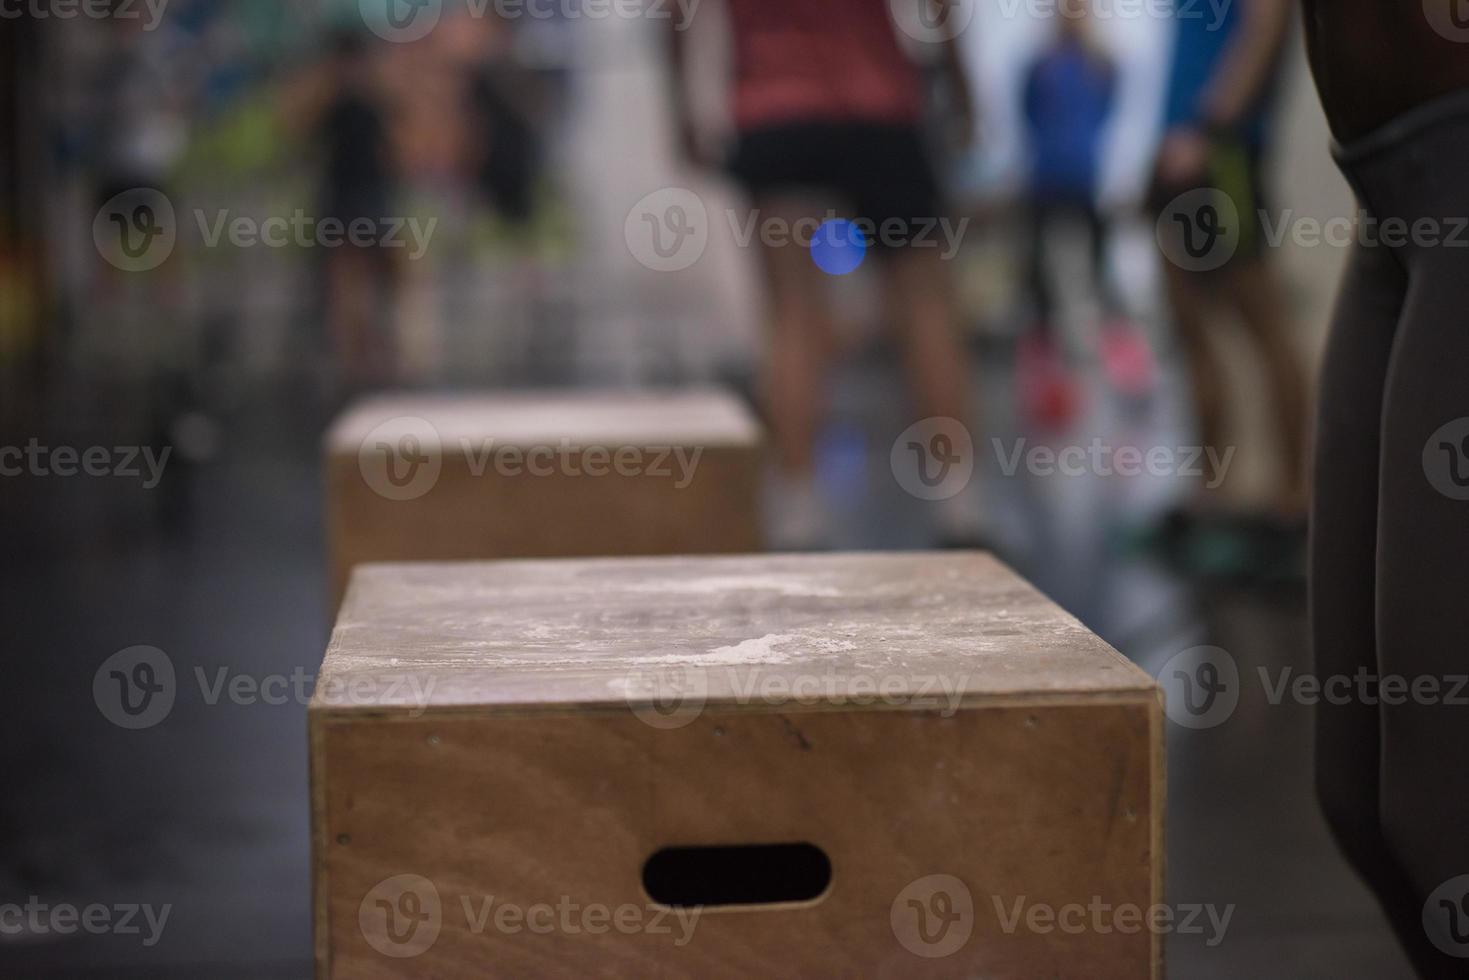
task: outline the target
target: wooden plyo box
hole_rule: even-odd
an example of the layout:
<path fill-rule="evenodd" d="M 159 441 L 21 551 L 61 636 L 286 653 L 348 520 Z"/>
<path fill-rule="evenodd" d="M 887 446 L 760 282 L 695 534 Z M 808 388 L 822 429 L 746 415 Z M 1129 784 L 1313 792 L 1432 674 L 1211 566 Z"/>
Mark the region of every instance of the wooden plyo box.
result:
<path fill-rule="evenodd" d="M 737 553 L 759 550 L 760 428 L 742 402 L 724 391 L 712 389 L 664 393 L 555 391 L 469 395 L 398 395 L 373 397 L 355 404 L 334 423 L 326 437 L 326 506 L 332 610 L 337 608 L 352 565 L 369 561 L 452 560 L 522 557 Z"/>
<path fill-rule="evenodd" d="M 985 553 L 916 554 L 643 558 L 360 566 L 355 572 L 310 705 L 317 977 L 327 980 L 569 976 L 1123 978 L 1160 978 L 1162 937 L 1130 916 L 1162 902 L 1162 700 L 1153 680 Z"/>

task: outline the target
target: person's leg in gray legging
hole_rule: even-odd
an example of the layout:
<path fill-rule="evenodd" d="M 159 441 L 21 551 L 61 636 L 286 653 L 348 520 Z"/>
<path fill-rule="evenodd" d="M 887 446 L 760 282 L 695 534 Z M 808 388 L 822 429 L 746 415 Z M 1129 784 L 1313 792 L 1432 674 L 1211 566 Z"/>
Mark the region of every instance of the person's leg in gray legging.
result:
<path fill-rule="evenodd" d="M 1451 497 L 1430 476 L 1443 463 L 1437 432 L 1447 424 L 1469 417 L 1469 264 L 1461 223 L 1469 219 L 1469 104 L 1461 116 L 1362 165 L 1366 188 L 1394 205 L 1391 192 L 1401 194 L 1402 213 L 1411 225 L 1428 218 L 1441 236 L 1457 226 L 1457 245 L 1416 242 L 1403 249 L 1410 283 L 1389 368 L 1382 431 L 1383 446 L 1377 577 L 1379 653 L 1385 676 L 1437 679 L 1440 689 L 1395 702 L 1385 698 L 1382 713 L 1382 816 L 1388 842 L 1423 897 L 1450 878 L 1469 874 L 1469 724 L 1469 707 L 1444 700 L 1465 695 L 1451 679 L 1469 672 L 1469 502 Z"/>
<path fill-rule="evenodd" d="M 1469 765 L 1461 755 L 1469 733 L 1469 708 L 1447 702 L 1456 677 L 1469 672 L 1469 503 L 1438 490 L 1425 465 L 1425 449 L 1441 426 L 1469 415 L 1469 241 L 1449 244 L 1460 216 L 1469 216 L 1469 99 L 1461 98 L 1421 114 L 1343 154 L 1343 164 L 1368 212 L 1379 222 L 1401 222 L 1374 245 L 1358 246 L 1346 273 L 1324 366 L 1318 426 L 1312 522 L 1312 625 L 1317 675 L 1353 679 L 1317 708 L 1317 784 L 1323 807 L 1343 850 L 1377 893 L 1420 972 L 1425 977 L 1465 975 L 1465 961 L 1441 955 L 1430 944 L 1421 917 L 1426 899 L 1445 881 L 1469 873 Z M 1361 672 L 1378 679 L 1405 678 L 1403 688 L 1370 687 L 1364 698 L 1356 679 Z M 1419 678 L 1434 688 L 1413 688 Z"/>
<path fill-rule="evenodd" d="M 1388 363 L 1406 289 L 1406 273 L 1387 249 L 1356 247 L 1348 263 L 1323 366 L 1317 426 L 1311 523 L 1311 616 L 1317 677 L 1356 677 L 1361 670 L 1377 677 L 1376 557 L 1379 499 L 1380 432 Z M 1383 903 L 1403 944 L 1420 959 L 1430 954 L 1410 888 L 1385 845 L 1380 816 L 1380 728 L 1377 705 L 1355 696 L 1342 701 L 1321 701 L 1316 708 L 1316 785 L 1323 812 L 1343 853 Z"/>

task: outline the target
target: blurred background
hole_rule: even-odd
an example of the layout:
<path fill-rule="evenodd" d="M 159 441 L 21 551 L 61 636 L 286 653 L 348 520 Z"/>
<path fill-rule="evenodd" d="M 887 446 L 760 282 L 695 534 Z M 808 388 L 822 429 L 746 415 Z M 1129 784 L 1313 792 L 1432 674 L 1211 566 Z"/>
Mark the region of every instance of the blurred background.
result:
<path fill-rule="evenodd" d="M 7 788 L 0 810 L 0 901 L 171 905 L 156 944 L 133 935 L 0 928 L 0 976 L 307 977 L 311 968 L 305 698 L 214 703 L 186 691 L 164 725 L 124 732 L 95 709 L 92 678 L 107 656 L 137 644 L 164 649 L 181 673 L 219 677 L 313 676 L 328 636 L 320 443 L 328 423 L 354 397 L 368 391 L 729 385 L 764 415 L 767 285 L 759 251 L 726 219 L 750 206 L 739 183 L 685 155 L 676 110 L 684 102 L 708 148 L 730 141 L 728 10 L 711 0 L 688 17 L 683 77 L 669 64 L 666 20 L 568 1 L 534 6 L 427 2 L 434 23 L 421 32 L 364 2 L 171 0 L 90 6 L 40 0 L 5 7 L 0 30 L 0 445 L 31 452 L 0 479 L 0 577 L 8 680 L 0 743 Z M 1111 85 L 1094 112 L 1038 121 L 1032 79 L 1059 39 L 1055 5 L 979 2 L 956 39 L 976 112 L 961 149 L 934 154 L 950 221 L 969 219 L 948 265 L 974 394 L 972 429 L 985 540 L 1085 623 L 1150 672 L 1201 644 L 1226 649 L 1243 673 L 1307 668 L 1301 515 L 1281 504 L 1280 424 L 1250 333 L 1223 321 L 1212 334 L 1229 397 L 1221 444 L 1235 452 L 1215 489 L 1194 473 L 1074 474 L 1005 465 L 1016 448 L 1198 446 L 1193 380 L 1165 290 L 1167 267 L 1148 200 L 1174 61 L 1176 24 L 1153 4 L 1097 6 L 1086 42 Z M 1225 940 L 1171 936 L 1169 971 L 1180 978 L 1408 976 L 1380 913 L 1333 848 L 1311 794 L 1309 710 L 1246 682 L 1228 723 L 1199 730 L 1169 723 L 1169 901 L 1236 906 Z M 875 261 L 830 280 L 836 351 L 810 467 L 827 528 L 824 548 L 923 548 L 936 544 L 929 505 L 905 491 L 889 463 L 895 437 L 922 418 L 908 394 Z M 1352 213 L 1293 26 L 1282 50 L 1264 171 L 1274 214 L 1322 220 Z M 1094 201 L 1108 247 L 1097 276 L 1086 221 L 1046 221 L 1035 249 L 1036 132 L 1088 126 L 1097 140 Z M 1313 376 L 1345 249 L 1287 240 L 1268 254 L 1280 283 L 1281 341 Z M 707 247 L 686 269 L 661 271 L 630 238 L 641 202 L 672 187 L 694 192 L 708 214 Z M 306 218 L 386 216 L 403 247 L 328 247 Z M 105 447 L 111 473 L 60 475 L 56 447 Z M 906 40 L 905 49 L 930 72 L 937 49 Z M 774 477 L 766 517 L 775 524 L 786 502 Z"/>

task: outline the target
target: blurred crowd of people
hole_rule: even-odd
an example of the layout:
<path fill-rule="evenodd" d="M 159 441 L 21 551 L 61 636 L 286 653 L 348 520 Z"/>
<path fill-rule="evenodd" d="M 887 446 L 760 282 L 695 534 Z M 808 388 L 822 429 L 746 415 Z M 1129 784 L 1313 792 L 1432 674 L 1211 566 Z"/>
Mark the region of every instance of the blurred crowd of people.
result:
<path fill-rule="evenodd" d="M 915 419 L 956 419 L 979 430 L 951 265 L 917 239 L 922 222 L 955 218 L 969 206 L 953 183 L 953 159 L 981 134 L 958 24 L 973 12 L 966 4 L 917 0 L 912 5 L 815 0 L 777 5 L 750 0 L 726 0 L 732 76 L 727 92 L 734 134 L 718 164 L 743 188 L 754 214 L 792 226 L 828 215 L 907 231 L 868 241 L 880 266 L 884 316 L 903 353 Z M 1187 194 L 1223 193 L 1244 218 L 1233 255 L 1209 270 L 1163 259 L 1169 308 L 1187 367 L 1202 448 L 1222 451 L 1230 390 L 1212 336 L 1228 312 L 1252 342 L 1273 412 L 1277 480 L 1266 522 L 1299 545 L 1305 518 L 1306 371 L 1294 344 L 1284 295 L 1257 226 L 1271 113 L 1289 21 L 1287 4 L 1235 4 L 1208 18 L 1179 6 L 1172 21 L 1172 62 L 1160 104 L 1159 152 L 1147 199 L 1135 203 L 1158 222 Z M 1094 31 L 1089 2 L 1077 0 L 1050 8 L 1045 37 L 1017 84 L 1028 166 L 1015 202 L 1026 229 L 1025 324 L 1013 356 L 1021 424 L 1050 433 L 1072 432 L 1086 410 L 1078 371 L 1097 362 L 1116 395 L 1144 402 L 1157 380 L 1157 359 L 1109 259 L 1118 213 L 1101 195 L 1103 161 L 1118 89 L 1119 62 Z M 780 242 L 760 248 L 768 301 L 766 394 L 777 451 L 774 539 L 786 547 L 820 547 L 828 541 L 812 450 L 826 407 L 823 387 L 832 356 L 832 277 L 824 262 Z M 1062 331 L 1053 245 L 1074 232 L 1088 242 L 1089 323 Z M 950 544 L 995 544 L 984 505 L 970 491 L 937 502 L 937 539 Z M 673 31 L 675 125 L 692 163 L 711 163 L 689 105 L 684 34 Z M 1214 486 L 1225 474 L 1210 472 L 1204 482 Z M 913 17 L 893 16 L 908 5 Z"/>
<path fill-rule="evenodd" d="M 315 214 L 342 222 L 369 221 L 377 228 L 368 246 L 335 249 L 326 253 L 326 327 L 338 365 L 353 388 L 394 383 L 397 358 L 390 315 L 403 291 L 400 279 L 408 273 L 404 253 L 383 247 L 389 215 L 403 214 L 405 185 L 426 189 L 451 208 L 474 205 L 494 213 L 515 230 L 523 228 L 536 209 L 543 143 L 538 127 L 550 108 L 547 86 L 511 58 L 509 28 L 498 20 L 463 18 L 434 52 L 409 46 L 369 45 L 365 32 L 342 30 L 332 35 L 328 52 L 292 79 L 282 101 L 288 131 L 300 137 L 321 162 Z"/>
<path fill-rule="evenodd" d="M 1218 355 L 1221 328 L 1241 326 L 1270 407 L 1276 486 L 1261 508 L 1270 531 L 1298 547 L 1305 506 L 1306 374 L 1277 270 L 1252 214 L 1265 204 L 1271 112 L 1288 25 L 1287 4 L 1227 4 L 1220 15 L 1170 17 L 1170 67 L 1155 100 L 1156 167 L 1130 183 L 1149 193 L 1120 197 L 1105 191 L 1131 50 L 1079 0 L 1048 6 L 1036 18 L 1040 34 L 1011 81 L 1025 165 L 999 196 L 971 181 L 996 126 L 981 113 L 983 68 L 972 35 L 986 26 L 970 4 L 953 1 L 722 0 L 691 16 L 636 21 L 632 52 L 666 53 L 666 126 L 681 157 L 667 161 L 664 180 L 726 186 L 757 221 L 845 233 L 850 250 L 759 240 L 747 253 L 765 322 L 752 384 L 773 432 L 771 543 L 793 549 L 831 545 L 831 506 L 816 478 L 818 446 L 830 418 L 828 380 L 851 346 L 842 341 L 841 278 L 861 264 L 902 365 L 913 420 L 956 419 L 982 449 L 992 428 L 1076 439 L 1095 416 L 1095 380 L 1130 409 L 1147 412 L 1176 351 L 1185 370 L 1199 442 L 1221 459 L 1234 392 Z M 300 253 L 307 305 L 289 312 L 333 391 L 475 378 L 475 367 L 443 344 L 441 323 L 464 318 L 432 309 L 443 276 L 382 242 L 391 216 L 423 215 L 436 224 L 435 257 L 470 242 L 458 281 L 485 280 L 494 268 L 533 308 L 546 305 L 548 273 L 512 257 L 535 250 L 559 216 L 585 201 L 610 195 L 611 181 L 568 193 L 558 142 L 578 111 L 576 96 L 629 65 L 597 63 L 586 33 L 613 28 L 566 5 L 552 18 L 521 19 L 447 5 L 432 32 L 403 44 L 370 31 L 356 3 L 266 14 L 211 0 L 182 0 L 156 30 L 117 20 L 87 59 L 86 112 L 61 116 L 60 159 L 89 181 L 92 209 L 140 186 L 161 191 L 178 203 L 181 238 L 194 223 L 182 206 L 258 189 L 314 216 L 375 229 L 366 241 Z M 256 272 L 213 265 L 213 308 L 198 316 L 197 287 L 174 261 L 141 282 L 94 258 L 89 272 L 92 306 L 109 310 L 122 290 L 146 289 L 145 307 L 186 339 L 174 369 L 186 377 L 243 330 L 240 311 L 272 290 Z M 1172 330 L 1147 322 L 1153 303 L 1119 267 L 1117 243 L 1128 227 L 1152 227 L 1176 199 L 1221 188 L 1244 218 L 1234 256 L 1221 268 L 1200 272 L 1158 255 Z M 997 332 L 974 307 L 967 260 L 920 239 L 937 224 L 970 254 L 976 241 L 1000 240 L 1012 283 L 1003 349 L 982 351 L 1014 381 L 1014 419 L 984 419 L 985 392 L 976 390 L 976 338 Z M 965 492 L 933 501 L 934 540 L 953 545 L 1001 543 L 979 479 Z M 722 96 L 713 113 L 692 94 L 712 79 Z M 1065 259 L 1079 241 L 1087 258 L 1078 278 Z M 1188 512 L 1216 512 L 1197 492 Z M 1192 486 L 1217 486 L 1225 474 L 1212 472 Z M 500 307 L 475 312 L 491 320 L 509 318 Z M 565 317 L 541 313 L 538 330 Z"/>

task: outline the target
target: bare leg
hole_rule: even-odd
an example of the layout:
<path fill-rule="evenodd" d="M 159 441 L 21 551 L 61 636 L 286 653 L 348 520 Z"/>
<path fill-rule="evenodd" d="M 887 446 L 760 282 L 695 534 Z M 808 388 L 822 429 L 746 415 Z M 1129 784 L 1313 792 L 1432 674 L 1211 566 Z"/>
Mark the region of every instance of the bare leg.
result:
<path fill-rule="evenodd" d="M 937 249 L 911 246 L 897 249 L 887 255 L 885 287 L 892 324 L 898 331 L 905 351 L 905 362 L 912 399 L 921 418 L 941 417 L 954 419 L 969 430 L 975 422 L 970 403 L 970 377 L 967 353 L 961 339 L 950 273 Z M 988 541 L 983 505 L 975 487 L 966 484 L 949 497 L 936 501 L 937 531 L 944 544 L 974 548 Z M 976 451 L 983 440 L 971 430 L 972 442 Z"/>
<path fill-rule="evenodd" d="M 1224 383 L 1218 359 L 1210 344 L 1207 332 L 1210 297 L 1207 293 L 1207 284 L 1199 275 L 1165 263 L 1165 285 L 1178 336 L 1186 358 L 1202 446 L 1221 450 L 1224 416 Z M 1218 476 L 1211 468 L 1205 482 L 1213 485 Z"/>
<path fill-rule="evenodd" d="M 770 426 L 776 453 L 775 487 L 770 514 L 770 544 L 777 549 L 803 550 L 828 544 L 828 517 L 814 480 L 814 446 L 826 409 L 826 391 L 832 343 L 830 303 L 824 273 L 813 263 L 808 250 L 793 240 L 782 245 L 760 245 L 768 293 L 769 349 L 765 383 Z M 811 230 L 812 222 L 822 211 L 815 202 L 802 198 L 771 198 L 758 201 L 761 219 L 787 222 L 787 227 Z"/>
<path fill-rule="evenodd" d="M 813 470 L 813 446 L 823 415 L 831 341 L 830 306 L 822 273 L 811 260 L 807 250 L 792 242 L 779 246 L 761 245 L 761 253 L 769 296 L 769 357 L 767 365 L 767 395 L 779 467 L 783 474 L 795 478 L 808 478 Z M 809 201 L 783 198 L 758 202 L 762 219 L 777 219 L 794 228 L 799 220 L 809 220 L 821 211 Z"/>
<path fill-rule="evenodd" d="M 890 308 L 896 312 L 896 326 L 904 347 L 909 384 L 917 408 L 923 417 L 949 417 L 970 425 L 968 357 L 961 341 L 951 278 L 937 248 L 904 247 L 887 256 L 886 283 Z"/>
<path fill-rule="evenodd" d="M 1306 454 L 1308 409 L 1306 392 L 1308 380 L 1302 357 L 1291 342 L 1283 295 L 1274 271 L 1265 261 L 1242 262 L 1230 270 L 1232 279 L 1228 293 L 1263 361 L 1270 398 L 1273 430 L 1278 434 L 1278 454 L 1281 484 L 1276 504 L 1282 516 L 1299 516 L 1305 512 L 1308 500 Z"/>

